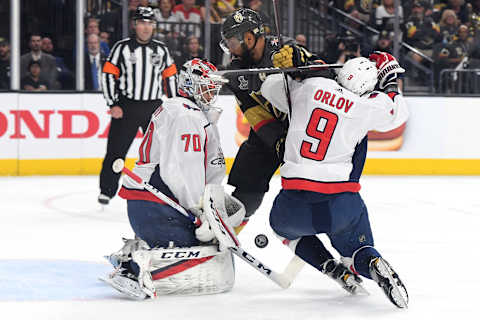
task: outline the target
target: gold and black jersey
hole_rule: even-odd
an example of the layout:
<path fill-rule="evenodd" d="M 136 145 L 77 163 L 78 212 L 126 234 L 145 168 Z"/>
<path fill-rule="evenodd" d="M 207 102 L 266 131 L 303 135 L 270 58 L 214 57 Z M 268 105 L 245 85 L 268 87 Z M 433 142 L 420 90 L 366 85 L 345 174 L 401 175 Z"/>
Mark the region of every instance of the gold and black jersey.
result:
<path fill-rule="evenodd" d="M 240 107 L 251 127 L 264 143 L 270 147 L 274 147 L 279 138 L 283 136 L 288 125 L 285 115 L 277 110 L 272 106 L 270 102 L 263 97 L 260 92 L 261 86 L 266 77 L 264 74 L 237 75 L 226 76 L 229 80 L 228 88 L 233 92 Z M 264 52 L 262 59 L 257 63 L 249 65 L 244 63 L 239 59 L 233 59 L 228 69 L 266 68 L 273 67 L 271 58 L 273 53 L 279 50 L 280 46 L 278 37 L 272 36 L 265 36 L 266 41 Z M 295 42 L 289 38 L 284 38 L 284 44 L 291 44 Z"/>

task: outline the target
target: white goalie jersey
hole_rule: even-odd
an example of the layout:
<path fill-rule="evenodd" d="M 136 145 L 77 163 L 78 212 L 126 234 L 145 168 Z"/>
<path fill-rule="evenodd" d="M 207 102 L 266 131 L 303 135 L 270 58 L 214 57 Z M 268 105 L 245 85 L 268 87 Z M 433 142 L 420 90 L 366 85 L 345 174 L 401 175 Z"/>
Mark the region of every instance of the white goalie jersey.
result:
<path fill-rule="evenodd" d="M 209 122 L 205 115 L 195 103 L 185 98 L 177 97 L 166 100 L 154 113 L 139 150 L 139 157 L 133 170 L 135 174 L 151 184 L 185 208 L 191 208 L 198 204 L 207 184 L 220 184 L 225 175 L 225 162 L 216 125 Z M 119 193 L 122 198 L 129 200 L 146 200 L 163 203 L 128 176 L 124 176 L 122 188 Z"/>
<path fill-rule="evenodd" d="M 262 95 L 281 111 L 289 113 L 290 123 L 285 145 L 284 165 L 280 169 L 283 189 L 307 190 L 323 193 L 358 192 L 360 188 L 359 179 L 362 173 L 367 150 L 367 134 L 369 130 L 389 131 L 403 124 L 408 119 L 408 111 L 403 97 L 396 93 L 372 92 L 361 97 L 340 86 L 336 81 L 322 77 L 309 78 L 301 82 L 290 80 L 292 109 L 290 114 L 286 98 L 282 75 L 268 76 L 261 89 Z"/>

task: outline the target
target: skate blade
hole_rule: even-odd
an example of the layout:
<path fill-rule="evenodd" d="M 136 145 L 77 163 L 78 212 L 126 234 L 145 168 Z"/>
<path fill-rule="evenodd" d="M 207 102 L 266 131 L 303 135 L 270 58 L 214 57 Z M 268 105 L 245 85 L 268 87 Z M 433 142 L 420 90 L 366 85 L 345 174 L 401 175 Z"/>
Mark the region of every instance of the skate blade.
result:
<path fill-rule="evenodd" d="M 355 287 L 355 291 L 350 293 L 353 295 L 359 295 L 357 294 L 364 295 L 370 295 L 370 293 L 358 282 L 351 278 L 348 278 L 346 282 L 347 282 L 347 284 L 353 287 Z"/>
<path fill-rule="evenodd" d="M 370 293 L 361 285 L 357 285 L 357 289 L 355 293 L 355 294 L 366 295 L 370 295 Z"/>
<path fill-rule="evenodd" d="M 143 292 L 128 290 L 125 286 L 121 286 L 115 282 L 112 278 L 108 277 L 99 277 L 98 279 L 103 282 L 109 285 L 115 289 L 119 292 L 135 300 L 143 301 L 147 298 L 147 294 Z"/>
<path fill-rule="evenodd" d="M 400 308 L 404 308 L 408 309 L 408 298 L 405 298 L 395 280 L 391 274 L 389 266 L 386 264 L 382 258 L 379 258 L 378 261 L 379 266 L 382 268 L 383 273 L 385 273 L 389 280 L 392 285 L 393 288 L 392 288 L 398 298 L 399 299 L 395 299 L 397 302 L 396 306 Z"/>

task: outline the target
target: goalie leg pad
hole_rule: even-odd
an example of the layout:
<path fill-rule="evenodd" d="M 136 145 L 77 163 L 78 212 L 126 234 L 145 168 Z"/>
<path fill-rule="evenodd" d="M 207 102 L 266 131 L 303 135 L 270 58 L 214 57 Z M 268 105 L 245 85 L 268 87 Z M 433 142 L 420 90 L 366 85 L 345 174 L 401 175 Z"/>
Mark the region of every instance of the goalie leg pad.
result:
<path fill-rule="evenodd" d="M 191 259 L 177 259 L 165 258 L 166 256 L 171 257 L 171 249 L 157 249 L 153 250 L 150 272 L 157 295 L 166 295 L 170 294 L 179 295 L 198 295 L 219 293 L 231 290 L 234 284 L 235 277 L 234 270 L 233 257 L 230 251 L 218 252 L 215 246 L 183 248 L 178 248 L 176 252 L 200 252 L 199 258 Z"/>

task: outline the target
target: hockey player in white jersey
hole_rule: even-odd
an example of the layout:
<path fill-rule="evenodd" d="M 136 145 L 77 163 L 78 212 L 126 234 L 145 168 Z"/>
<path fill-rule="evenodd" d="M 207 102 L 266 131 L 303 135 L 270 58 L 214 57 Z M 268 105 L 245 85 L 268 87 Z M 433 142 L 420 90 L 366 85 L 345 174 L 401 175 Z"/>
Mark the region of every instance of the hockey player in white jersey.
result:
<path fill-rule="evenodd" d="M 282 189 L 276 198 L 270 214 L 270 223 L 274 231 L 305 261 L 323 272 L 324 264 L 320 264 L 317 247 L 321 247 L 321 241 L 314 235 L 322 233 L 327 234 L 333 246 L 342 255 L 342 260 L 353 271 L 377 282 L 392 303 L 401 309 L 408 306 L 408 294 L 398 275 L 375 248 L 366 207 L 359 193 L 361 176 L 367 151 L 367 134 L 369 130 L 387 131 L 397 127 L 407 120 L 408 112 L 403 97 L 398 91 L 395 81 L 398 73 L 404 72 L 394 57 L 387 53 L 375 52 L 369 59 L 361 57 L 350 60 L 340 70 L 336 81 L 320 77 L 308 78 L 303 81 L 289 81 L 292 105 L 290 111 L 286 99 L 282 75 L 269 76 L 261 87 L 262 94 L 278 108 L 290 116 L 290 124 L 285 145 L 284 165 L 280 169 L 282 180 Z M 379 91 L 374 91 L 378 81 Z"/>
<path fill-rule="evenodd" d="M 142 185 L 125 175 L 119 196 L 127 200 L 128 217 L 132 228 L 138 239 L 126 241 L 125 246 L 118 252 L 110 256 L 110 260 L 118 269 L 104 280 L 115 288 L 131 297 L 139 299 L 164 294 L 203 294 L 216 293 L 230 290 L 234 282 L 233 260 L 230 251 L 219 252 L 211 242 L 214 237 L 201 212 L 201 200 L 207 184 L 220 185 L 225 175 L 225 162 L 220 143 L 219 133 L 216 124 L 222 109 L 213 106 L 222 84 L 209 75 L 217 69 L 209 62 L 199 59 L 193 59 L 182 66 L 179 76 L 178 91 L 179 97 L 167 99 L 154 113 L 139 150 L 139 157 L 133 172 L 202 220 L 203 224 L 196 228 L 192 221 L 145 189 Z M 222 193 L 219 197 L 225 197 L 225 203 L 234 202 L 233 210 L 225 209 L 225 221 L 233 226 L 240 225 L 245 213 L 243 206 L 234 198 Z"/>

